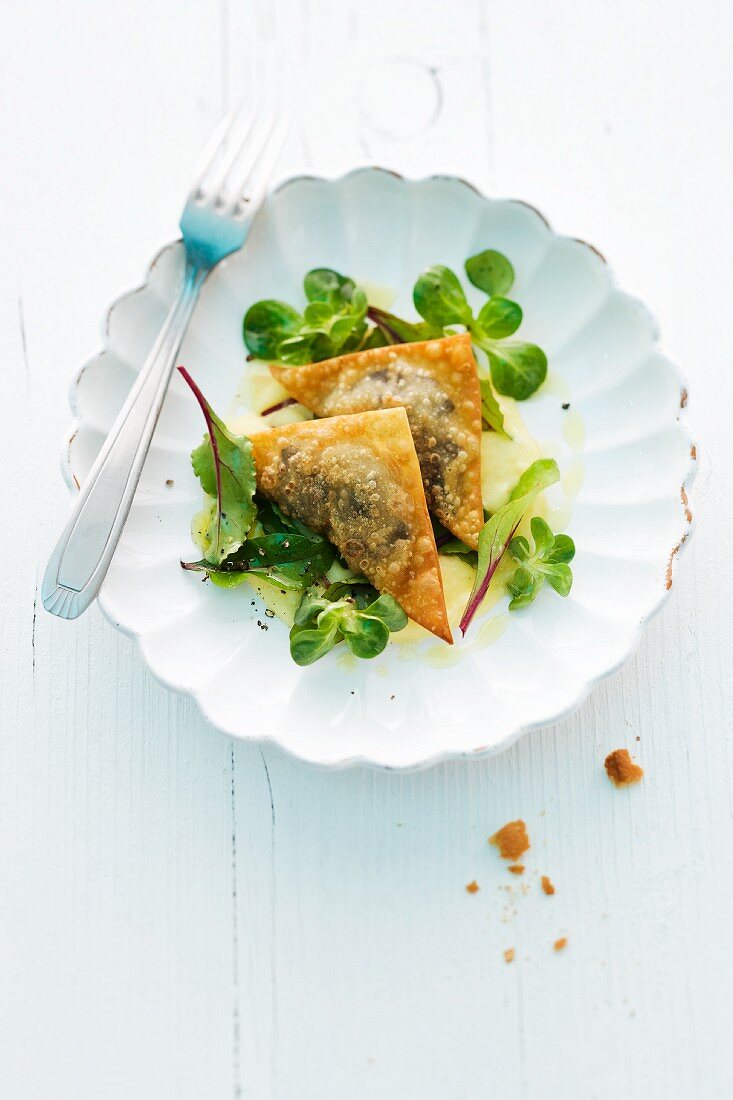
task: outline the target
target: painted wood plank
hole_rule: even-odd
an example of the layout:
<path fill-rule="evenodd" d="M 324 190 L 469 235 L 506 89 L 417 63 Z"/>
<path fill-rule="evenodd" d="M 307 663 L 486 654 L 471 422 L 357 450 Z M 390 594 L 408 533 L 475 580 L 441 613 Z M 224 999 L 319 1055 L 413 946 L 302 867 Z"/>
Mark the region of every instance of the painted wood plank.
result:
<path fill-rule="evenodd" d="M 0 73 L 2 88 L 4 161 L 1 347 L 6 398 L 12 410 L 2 433 L 5 602 L 1 618 L 0 740 L 0 1094 L 21 1100 L 53 1095 L 61 1100 L 100 1096 L 142 1100 L 233 1095 L 233 916 L 231 747 L 225 739 L 207 728 L 189 702 L 174 698 L 151 679 L 132 643 L 114 632 L 94 609 L 76 625 L 57 622 L 35 606 L 39 574 L 68 504 L 58 471 L 60 441 L 69 421 L 66 393 L 71 373 L 99 344 L 99 321 L 111 298 L 141 278 L 147 257 L 175 230 L 177 211 L 200 143 L 222 108 L 218 14 L 202 2 L 178 8 L 156 1 L 144 7 L 75 3 L 4 7 Z"/>

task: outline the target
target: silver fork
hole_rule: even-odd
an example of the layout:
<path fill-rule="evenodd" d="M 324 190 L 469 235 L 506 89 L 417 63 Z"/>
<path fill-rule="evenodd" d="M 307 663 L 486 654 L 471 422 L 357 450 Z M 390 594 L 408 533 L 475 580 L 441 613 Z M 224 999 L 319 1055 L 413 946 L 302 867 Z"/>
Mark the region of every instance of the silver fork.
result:
<path fill-rule="evenodd" d="M 97 595 L 108 569 L 129 511 L 183 338 L 206 277 L 222 259 L 242 247 L 265 193 L 285 136 L 286 126 L 280 112 L 270 112 L 265 117 L 230 115 L 220 124 L 203 158 L 204 167 L 190 193 L 180 223 L 185 249 L 185 269 L 182 285 L 138 377 L 76 499 L 70 515 L 48 563 L 42 586 L 42 601 L 47 611 L 67 620 L 79 617 Z"/>

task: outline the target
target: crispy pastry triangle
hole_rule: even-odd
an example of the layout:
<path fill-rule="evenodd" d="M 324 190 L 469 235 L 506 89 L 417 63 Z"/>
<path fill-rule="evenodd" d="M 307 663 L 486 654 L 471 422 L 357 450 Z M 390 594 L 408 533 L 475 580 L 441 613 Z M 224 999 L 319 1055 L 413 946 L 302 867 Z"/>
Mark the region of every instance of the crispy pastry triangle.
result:
<path fill-rule="evenodd" d="M 321 417 L 402 406 L 406 409 L 420 465 L 429 508 L 448 529 L 469 546 L 476 549 L 483 518 L 481 491 L 481 401 L 478 375 L 469 333 L 441 339 L 372 349 L 298 367 L 270 366 L 273 375 L 298 401 Z"/>
<path fill-rule="evenodd" d="M 251 435 L 259 490 L 287 512 L 332 541 L 354 571 L 364 574 L 379 591 L 392 594 L 412 620 L 452 644 L 435 541 L 427 509 L 420 470 L 405 410 L 401 408 L 294 423 Z"/>

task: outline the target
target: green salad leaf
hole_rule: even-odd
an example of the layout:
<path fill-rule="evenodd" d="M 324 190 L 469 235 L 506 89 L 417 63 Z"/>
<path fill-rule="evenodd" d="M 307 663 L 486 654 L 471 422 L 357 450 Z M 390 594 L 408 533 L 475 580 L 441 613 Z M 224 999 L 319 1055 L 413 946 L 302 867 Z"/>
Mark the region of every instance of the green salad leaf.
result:
<path fill-rule="evenodd" d="M 292 626 L 290 633 L 290 650 L 291 656 L 295 663 L 301 666 L 306 666 L 315 662 L 327 654 L 338 641 L 338 629 L 335 623 L 326 626 L 302 627 Z"/>
<path fill-rule="evenodd" d="M 357 287 L 354 281 L 329 268 L 317 268 L 311 270 L 305 275 L 303 284 L 306 297 L 311 303 L 327 303 L 331 309 L 338 307 L 339 302 L 350 302 Z"/>
<path fill-rule="evenodd" d="M 491 297 L 504 295 L 511 289 L 515 277 L 512 265 L 504 255 L 496 251 L 488 249 L 467 259 L 465 263 L 465 270 L 470 282 Z"/>
<path fill-rule="evenodd" d="M 309 665 L 320 659 L 338 643 L 344 641 L 348 649 L 359 658 L 370 659 L 380 654 L 387 645 L 390 633 L 403 629 L 407 625 L 408 617 L 394 598 L 386 594 L 379 595 L 373 587 L 359 577 L 353 580 L 334 584 L 322 591 L 310 589 L 304 593 L 296 613 L 290 635 L 290 651 L 294 661 L 300 665 Z"/>
<path fill-rule="evenodd" d="M 460 623 L 460 629 L 464 635 L 482 602 L 498 566 L 523 517 L 541 491 L 559 480 L 559 469 L 553 459 L 543 459 L 534 463 L 524 472 L 506 505 L 498 509 L 483 526 L 478 539 L 478 561 L 475 581 Z M 521 492 L 517 496 L 517 490 L 521 486 Z"/>
<path fill-rule="evenodd" d="M 245 315 L 243 323 L 244 340 L 250 354 L 258 358 L 293 365 L 321 361 L 362 347 L 370 334 L 366 318 L 368 303 L 365 293 L 350 279 L 331 269 L 317 268 L 308 272 L 303 280 L 307 303 L 301 313 L 285 303 L 273 300 L 264 300 L 253 304 Z"/>
<path fill-rule="evenodd" d="M 233 587 L 242 582 L 248 573 L 266 574 L 263 579 L 291 590 L 300 590 L 327 572 L 335 559 L 336 549 L 326 540 L 318 536 L 276 532 L 248 539 L 233 553 L 216 566 L 205 560 L 182 564 L 185 569 L 207 573 L 213 581 L 223 587 Z"/>
<path fill-rule="evenodd" d="M 462 325 L 470 332 L 474 344 L 487 353 L 490 371 L 490 382 L 498 393 L 524 401 L 544 382 L 547 372 L 547 357 L 537 345 L 510 339 L 522 324 L 523 312 L 519 304 L 505 297 L 514 280 L 514 271 L 508 260 L 498 252 L 488 250 L 466 260 L 466 271 L 471 282 L 489 295 L 475 316 L 459 280 L 451 269 L 443 265 L 433 265 L 421 273 L 414 287 L 413 298 L 416 309 L 432 330 L 432 336 L 449 334 L 454 330 L 448 326 Z M 482 393 L 483 418 L 492 430 L 503 431 L 503 416 L 493 393 L 485 387 Z M 391 318 L 392 330 L 399 335 L 398 319 Z"/>
<path fill-rule="evenodd" d="M 505 342 L 498 348 L 488 340 L 481 337 L 475 337 L 477 342 L 488 354 L 492 379 L 497 391 L 518 401 L 525 400 L 535 392 L 547 377 L 547 358 L 542 349 L 535 345 L 517 341 Z"/>
<path fill-rule="evenodd" d="M 480 377 L 480 386 L 482 419 L 490 429 L 499 433 L 508 439 L 512 439 L 505 430 L 504 415 L 499 405 L 489 379 Z"/>
<path fill-rule="evenodd" d="M 454 272 L 444 265 L 436 264 L 424 270 L 417 279 L 413 291 L 413 300 L 418 313 L 431 325 L 441 329 L 454 324 L 470 325 L 472 318 L 472 312 L 461 284 Z"/>
<path fill-rule="evenodd" d="M 534 600 L 546 581 L 559 595 L 566 597 L 572 588 L 573 576 L 569 563 L 575 555 L 575 547 L 572 539 L 567 535 L 561 534 L 556 536 L 544 519 L 534 516 L 530 525 L 534 546 L 532 551 L 527 539 L 522 536 L 515 537 L 509 542 L 508 550 L 511 557 L 518 563 L 518 567 L 508 585 L 508 589 L 512 596 L 508 609 L 513 610 L 526 606 Z"/>
<path fill-rule="evenodd" d="M 253 356 L 265 360 L 277 359 L 279 346 L 285 341 L 298 336 L 304 321 L 299 313 L 287 304 L 276 300 L 263 300 L 251 306 L 244 317 L 244 340 L 249 351 Z"/>
<path fill-rule="evenodd" d="M 477 552 L 469 547 L 458 538 L 452 538 L 440 547 L 439 552 L 441 554 L 458 557 L 461 560 L 475 569 L 477 566 Z"/>
<path fill-rule="evenodd" d="M 250 442 L 247 438 L 234 435 L 217 416 L 186 369 L 180 366 L 180 371 L 198 401 L 206 422 L 208 434 L 191 455 L 193 469 L 208 497 L 213 498 L 201 518 L 194 533 L 195 540 L 200 547 L 207 562 L 217 565 L 244 541 L 255 517 L 254 495 L 256 486 L 254 461 Z"/>
<path fill-rule="evenodd" d="M 530 493 L 539 493 L 559 480 L 559 472 L 556 461 L 550 458 L 543 458 L 535 461 L 523 472 L 510 495 L 509 500 L 513 501 Z"/>
<path fill-rule="evenodd" d="M 521 324 L 523 315 L 521 307 L 516 303 L 506 298 L 496 296 L 489 299 L 480 310 L 477 319 L 478 323 L 489 338 L 500 340 L 513 335 Z"/>

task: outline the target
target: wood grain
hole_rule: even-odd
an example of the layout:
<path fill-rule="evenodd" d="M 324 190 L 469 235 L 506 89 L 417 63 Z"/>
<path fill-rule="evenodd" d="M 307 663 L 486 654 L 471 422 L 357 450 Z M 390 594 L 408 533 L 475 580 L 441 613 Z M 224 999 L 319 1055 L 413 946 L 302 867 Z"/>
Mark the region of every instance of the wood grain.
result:
<path fill-rule="evenodd" d="M 733 1092 L 728 1015 L 733 976 L 732 755 L 730 508 L 732 377 L 726 331 L 731 281 L 733 147 L 728 126 L 733 80 L 728 53 L 733 13 L 715 0 L 590 5 L 579 0 L 496 2 L 245 2 L 43 3 L 5 7 L 0 41 L 4 175 L 0 347 L 10 410 L 2 434 L 5 604 L 0 625 L 0 1093 L 14 1100 L 220 1100 L 475 1100 L 587 1100 L 726 1100 Z M 331 173 L 370 158 L 407 172 L 457 171 L 497 194 L 516 194 L 536 204 L 559 230 L 598 243 L 623 285 L 647 301 L 658 316 L 669 353 L 685 365 L 703 462 L 693 501 L 698 535 L 676 567 L 672 598 L 625 669 L 598 688 L 572 719 L 523 740 L 497 759 L 451 764 L 419 774 L 318 773 L 269 748 L 231 743 L 150 678 L 134 646 L 91 612 L 74 626 L 37 611 L 37 579 L 67 506 L 56 468 L 69 376 L 98 343 L 97 321 L 114 295 L 139 279 L 146 258 L 174 232 L 179 205 L 201 142 L 227 102 L 281 84 L 299 116 L 283 167 Z M 522 815 L 533 840 L 524 877 L 511 876 L 485 840 L 501 823 Z M 605 754 L 626 745 L 647 771 L 639 788 L 616 792 L 602 773 Z M 409 124 L 437 83 L 442 101 L 436 118 L 414 133 Z M 558 890 L 550 899 L 539 888 L 546 872 Z"/>

